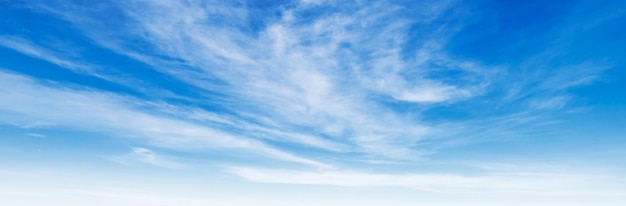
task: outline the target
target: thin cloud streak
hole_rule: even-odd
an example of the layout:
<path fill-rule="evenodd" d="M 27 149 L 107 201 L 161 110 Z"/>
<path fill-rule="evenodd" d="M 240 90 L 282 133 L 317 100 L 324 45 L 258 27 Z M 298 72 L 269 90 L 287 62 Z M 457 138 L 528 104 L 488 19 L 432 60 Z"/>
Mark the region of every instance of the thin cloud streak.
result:
<path fill-rule="evenodd" d="M 8 48 L 32 57 L 42 59 L 48 61 L 61 67 L 66 68 L 72 70 L 76 72 L 93 74 L 89 66 L 81 64 L 71 61 L 57 57 L 56 52 L 40 47 L 29 41 L 20 37 L 14 36 L 0 36 L 0 46 Z"/>
<path fill-rule="evenodd" d="M 556 173 L 532 173 L 504 172 L 470 176 L 469 175 L 404 173 L 400 174 L 383 174 L 349 171 L 305 171 L 236 167 L 226 168 L 226 171 L 254 182 L 269 183 L 328 185 L 348 187 L 397 187 L 410 188 L 418 190 L 448 193 L 473 193 L 477 194 L 486 193 L 521 194 L 562 195 L 568 196 L 589 195 L 617 195 L 626 193 L 622 190 L 614 190 L 619 183 L 615 183 L 616 177 L 609 175 L 599 175 Z M 617 182 L 624 182 L 623 178 Z"/>
<path fill-rule="evenodd" d="M 187 165 L 173 160 L 171 157 L 167 157 L 157 153 L 152 150 L 146 148 L 138 147 L 132 147 L 130 153 L 124 155 L 111 157 L 106 157 L 106 158 L 118 163 L 126 165 L 131 165 L 139 163 L 142 164 L 146 164 L 155 166 L 160 167 L 176 169 L 187 167 Z"/>
<path fill-rule="evenodd" d="M 12 88 L 8 90 L 0 90 L 0 97 L 5 100 L 0 103 L 1 109 L 0 118 L 4 121 L 30 121 L 42 119 L 47 122 L 53 122 L 59 126 L 65 126 L 83 130 L 100 132 L 121 137 L 133 137 L 144 138 L 152 144 L 164 147 L 192 150 L 212 148 L 219 148 L 242 149 L 260 153 L 272 158 L 290 161 L 318 167 L 328 167 L 327 165 L 291 154 L 269 146 L 263 143 L 252 139 L 242 138 L 220 131 L 179 120 L 161 117 L 134 109 L 132 105 L 140 104 L 136 99 L 129 99 L 111 94 L 94 91 L 82 91 L 48 87 L 38 84 L 34 80 L 21 76 L 0 71 L 0 88 Z"/>

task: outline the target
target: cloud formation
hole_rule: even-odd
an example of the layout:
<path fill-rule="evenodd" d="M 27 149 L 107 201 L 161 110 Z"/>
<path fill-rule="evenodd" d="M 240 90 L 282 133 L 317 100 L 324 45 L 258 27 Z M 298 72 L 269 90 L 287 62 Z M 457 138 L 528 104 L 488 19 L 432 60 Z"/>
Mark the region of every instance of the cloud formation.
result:
<path fill-rule="evenodd" d="M 479 56 L 460 52 L 450 45 L 464 37 L 462 32 L 479 13 L 476 8 L 457 1 L 372 2 L 304 1 L 275 2 L 235 1 L 154 1 L 130 0 L 121 2 L 94 2 L 88 5 L 70 1 L 33 2 L 27 5 L 11 6 L 68 24 L 61 33 L 48 33 L 66 44 L 56 44 L 35 34 L 0 34 L 0 47 L 29 60 L 38 59 L 46 63 L 30 72 L 18 67 L 0 69 L 0 123 L 28 131 L 21 133 L 31 136 L 42 136 L 35 129 L 67 129 L 94 132 L 116 139 L 128 138 L 137 141 L 129 153 L 113 159 L 124 164 L 138 163 L 167 168 L 188 167 L 187 159 L 168 155 L 169 150 L 197 154 L 199 159 L 219 152 L 227 172 L 254 182 L 349 186 L 398 187 L 440 192 L 449 191 L 491 190 L 549 192 L 553 190 L 571 194 L 588 193 L 586 181 L 605 183 L 611 176 L 546 172 L 524 173 L 513 171 L 498 173 L 479 167 L 470 168 L 477 174 L 419 173 L 409 169 L 440 161 L 454 166 L 475 157 L 468 155 L 493 150 L 488 143 L 501 146 L 528 138 L 540 142 L 558 132 L 553 126 L 560 122 L 559 114 L 577 109 L 577 97 L 572 90 L 601 80 L 604 72 L 613 67 L 610 61 L 566 57 L 568 48 L 559 46 L 551 40 L 542 41 L 529 37 L 536 45 L 531 54 L 505 63 L 483 60 Z M 49 79 L 30 74 L 46 69 L 52 76 L 59 70 L 78 75 L 74 78 L 60 77 Z M 86 77 L 95 77 L 117 87 L 90 82 Z M 547 37 L 560 36 L 570 30 L 554 29 Z M 268 169 L 257 169 L 260 164 L 267 164 Z M 465 146 L 471 147 L 466 151 L 454 151 Z M 472 48 L 478 53 L 484 48 Z M 81 38 L 70 38 L 68 33 Z M 399 170 L 388 173 L 378 171 Z"/>

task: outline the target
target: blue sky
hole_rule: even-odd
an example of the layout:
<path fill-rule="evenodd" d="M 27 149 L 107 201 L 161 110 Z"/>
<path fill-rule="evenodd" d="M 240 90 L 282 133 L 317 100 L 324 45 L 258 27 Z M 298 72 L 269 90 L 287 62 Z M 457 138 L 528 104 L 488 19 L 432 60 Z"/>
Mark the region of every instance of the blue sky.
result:
<path fill-rule="evenodd" d="M 0 200 L 11 205 L 81 205 L 99 203 L 106 205 L 326 205 L 496 205 L 616 205 L 626 200 L 626 72 L 625 1 L 336 1 L 314 0 L 290 1 L 16 1 L 0 0 Z"/>

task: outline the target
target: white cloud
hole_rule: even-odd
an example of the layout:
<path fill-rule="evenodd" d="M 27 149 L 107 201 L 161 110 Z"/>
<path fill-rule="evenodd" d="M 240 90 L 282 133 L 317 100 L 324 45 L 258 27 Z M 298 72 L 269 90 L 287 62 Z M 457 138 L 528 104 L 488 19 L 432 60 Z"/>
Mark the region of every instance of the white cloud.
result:
<path fill-rule="evenodd" d="M 27 133 L 25 134 L 32 137 L 43 138 L 47 137 L 47 135 L 38 133 Z"/>
<path fill-rule="evenodd" d="M 121 164 L 130 165 L 138 163 L 151 165 L 159 167 L 170 168 L 183 168 L 188 165 L 175 161 L 170 157 L 158 154 L 151 150 L 146 148 L 136 147 L 132 147 L 130 153 L 125 155 L 106 158 Z"/>
<path fill-rule="evenodd" d="M 254 182 L 296 184 L 327 185 L 353 187 L 398 187 L 411 188 L 419 190 L 447 193 L 473 193 L 532 194 L 555 195 L 578 195 L 601 194 L 605 193 L 622 194 L 626 192 L 623 187 L 615 191 L 615 181 L 624 182 L 624 179 L 618 179 L 611 175 L 596 175 L 568 173 L 529 173 L 509 172 L 493 173 L 478 175 L 434 174 L 407 173 L 397 174 L 384 174 L 334 170 L 328 171 L 304 171 L 235 167 L 226 169 L 227 171 Z"/>
<path fill-rule="evenodd" d="M 29 41 L 20 37 L 14 36 L 0 36 L 0 46 L 8 48 L 32 57 L 39 58 L 50 62 L 59 66 L 79 72 L 91 73 L 90 66 L 81 64 L 58 57 L 57 53 L 45 48 L 40 47 Z"/>
<path fill-rule="evenodd" d="M 448 54 L 444 45 L 460 25 L 432 25 L 434 21 L 448 18 L 453 1 L 418 2 L 410 7 L 396 5 L 392 2 L 342 4 L 333 1 L 315 3 L 295 2 L 288 7 L 281 7 L 279 15 L 260 20 L 258 27 L 250 28 L 250 22 L 258 17 L 246 10 L 246 5 L 233 5 L 229 2 L 147 1 L 127 1 L 103 5 L 106 9 L 68 5 L 69 9 L 60 10 L 51 5 L 40 7 L 71 22 L 96 44 L 150 65 L 153 69 L 208 91 L 224 95 L 220 102 L 200 99 L 194 99 L 198 105 L 218 104 L 232 115 L 226 115 L 186 109 L 172 111 L 182 118 L 192 119 L 231 128 L 262 141 L 286 143 L 321 149 L 330 152 L 349 152 L 360 157 L 378 157 L 382 159 L 413 159 L 440 148 L 472 141 L 468 136 L 495 138 L 517 132 L 516 126 L 524 125 L 535 114 L 526 114 L 517 121 L 512 117 L 525 112 L 518 108 L 499 117 L 480 117 L 471 121 L 424 122 L 420 117 L 422 111 L 433 105 L 448 105 L 478 97 L 504 81 L 506 90 L 511 85 L 510 76 L 500 73 L 501 67 L 486 67 L 479 62 Z M 538 85 L 533 81 L 520 81 L 519 94 L 510 93 L 510 100 L 519 100 L 530 94 L 548 90 L 545 85 L 533 90 L 526 89 L 530 85 Z M 121 21 L 102 21 L 99 16 L 110 10 L 119 11 Z M 555 101 L 534 104 L 533 109 L 556 109 L 564 104 Z M 595 78 L 594 72 L 582 72 L 573 76 L 589 74 L 572 85 L 581 85 Z M 399 111 L 393 106 L 388 105 L 398 103 L 414 105 L 417 109 L 410 111 Z M 304 14 L 318 8 L 328 7 L 323 14 L 313 18 Z M 555 86 L 572 78 L 547 80 L 545 84 Z M 150 130 L 162 136 L 176 136 L 163 131 Z M 497 119 L 505 119 L 518 125 L 499 123 Z M 430 140 L 428 148 L 419 148 L 424 140 Z M 164 144 L 192 144 L 188 142 L 172 141 Z M 421 34 L 409 37 L 410 31 Z M 190 129 L 194 135 L 202 130 Z"/>
<path fill-rule="evenodd" d="M 319 170 L 305 171 L 237 167 L 227 169 L 232 173 L 256 182 L 328 185 L 358 187 L 398 187 L 449 193 L 527 193 L 555 195 L 587 195 L 593 193 L 624 194 L 622 186 L 613 191 L 603 186 L 625 182 L 612 176 L 540 172 L 504 172 L 475 175 L 407 173 L 399 174 L 328 169 L 336 167 L 307 156 L 291 144 L 318 149 L 325 155 L 371 164 L 407 163 L 440 149 L 481 141 L 516 137 L 548 119 L 537 112 L 562 108 L 572 97 L 563 93 L 568 89 L 595 81 L 606 67 L 598 67 L 592 64 L 518 77 L 513 74 L 501 74 L 498 67 L 488 68 L 475 61 L 460 58 L 446 53 L 445 44 L 453 29 L 438 26 L 431 31 L 429 23 L 445 16 L 451 3 L 438 1 L 405 7 L 386 2 L 353 2 L 344 6 L 350 12 L 333 10 L 342 2 L 330 1 L 304 1 L 280 8 L 280 16 L 261 20 L 263 25 L 251 29 L 248 21 L 258 17 L 243 6 L 221 1 L 125 1 L 104 5 L 83 7 L 67 3 L 62 9 L 44 6 L 46 11 L 61 16 L 79 28 L 96 44 L 150 65 L 153 69 L 189 84 L 225 96 L 217 102 L 201 98 L 192 100 L 198 105 L 212 105 L 225 109 L 226 113 L 210 112 L 193 105 L 183 106 L 160 102 L 156 103 L 99 91 L 63 88 L 17 75 L 0 72 L 0 110 L 0 120 L 24 128 L 66 127 L 97 132 L 117 137 L 143 139 L 148 145 L 196 152 L 207 150 L 250 152 L 249 162 L 257 161 L 259 156 L 313 166 Z M 493 87 L 500 87 L 509 92 L 504 101 L 523 101 L 526 105 L 493 116 L 475 117 L 471 120 L 445 120 L 436 123 L 424 122 L 420 116 L 424 109 L 434 105 L 448 105 L 478 97 Z M 32 57 L 38 58 L 77 72 L 83 72 L 125 85 L 134 85 L 94 72 L 94 67 L 63 55 L 60 51 L 14 36 L 0 36 L 0 45 Z M 185 165 L 150 149 L 138 147 L 115 160 L 124 163 L 141 163 L 174 168 Z M 122 198 L 149 204 L 164 200 L 154 196 L 133 196 L 118 192 L 84 192 L 79 195 Z M 108 9 L 120 10 L 119 18 L 101 18 Z M 409 42 L 408 32 L 421 26 L 420 37 Z M 388 104 L 409 104 L 416 109 L 400 111 Z M 324 14 L 314 18 L 307 16 L 309 9 L 325 10 Z M 541 65 L 544 61 L 538 60 L 527 65 Z M 542 98 L 534 98 L 540 92 Z"/>
<path fill-rule="evenodd" d="M 167 55 L 183 59 L 202 70 L 201 77 L 187 75 L 184 70 L 176 72 L 180 78 L 206 89 L 214 90 L 212 83 L 205 81 L 203 76 L 216 77 L 230 84 L 228 88 L 220 88 L 222 93 L 226 89 L 234 98 L 254 103 L 255 107 L 252 111 L 242 111 L 245 105 L 237 105 L 235 112 L 249 112 L 271 118 L 278 122 L 283 130 L 292 127 L 305 127 L 320 131 L 326 128 L 339 128 L 338 132 L 324 133 L 340 135 L 334 138 L 345 138 L 352 143 L 362 152 L 385 156 L 408 157 L 409 153 L 398 156 L 396 150 L 411 152 L 401 147 L 411 146 L 427 129 L 418 122 L 409 123 L 389 110 L 366 98 L 373 88 L 362 83 L 358 76 L 368 76 L 370 73 L 351 73 L 349 68 L 340 65 L 347 59 L 340 57 L 342 44 L 364 45 L 365 50 L 380 56 L 373 59 L 381 64 L 400 65 L 399 70 L 403 69 L 398 48 L 403 44 L 403 39 L 397 37 L 409 26 L 408 22 L 396 21 L 387 27 L 379 24 L 390 21 L 389 16 L 399 8 L 394 8 L 377 13 L 379 7 L 369 7 L 359 10 L 357 17 L 337 14 L 315 20 L 310 23 L 302 24 L 300 19 L 286 19 L 268 24 L 266 29 L 259 32 L 259 37 L 250 36 L 234 28 L 224 27 L 217 23 L 202 21 L 206 16 L 196 14 L 197 6 L 177 4 L 173 7 L 147 3 L 144 7 L 158 11 L 159 16 L 145 15 L 132 9 L 124 10 L 136 19 L 143 30 L 155 34 L 149 41 Z M 430 84 L 418 87 L 402 84 L 372 91 L 394 91 L 393 97 L 420 102 L 440 102 L 467 96 L 469 93 L 447 85 Z M 305 138 L 291 138 L 307 145 L 318 145 L 328 140 Z M 360 27 L 364 30 L 375 29 L 382 35 L 374 37 L 367 33 L 358 33 L 349 27 Z M 283 11 L 286 15 L 305 11 L 307 7 L 297 7 Z M 365 136 L 372 137 L 388 131 L 384 137 L 359 141 Z M 395 41 L 390 45 L 371 45 L 387 40 Z M 372 50 L 390 50 L 387 54 Z M 382 38 L 378 40 L 365 40 L 371 37 Z M 382 119 L 377 113 L 386 113 Z M 303 137 L 297 133 L 291 137 Z M 351 65 L 359 61 L 348 61 Z M 224 69 L 213 69 L 216 65 Z M 356 68 L 364 65 L 352 65 Z M 397 77 L 398 81 L 407 81 Z M 355 53 L 350 55 L 363 55 Z"/>
<path fill-rule="evenodd" d="M 112 94 L 93 91 L 84 91 L 47 87 L 25 77 L 0 71 L 0 88 L 11 88 L 0 90 L 0 99 L 6 100 L 0 102 L 0 119 L 7 121 L 29 121 L 37 120 L 47 122 L 55 122 L 56 124 L 77 129 L 104 133 L 121 137 L 137 137 L 146 139 L 151 143 L 158 146 L 182 149 L 202 149 L 219 148 L 242 149 L 263 154 L 269 157 L 321 167 L 327 167 L 324 164 L 294 155 L 269 146 L 259 141 L 237 136 L 199 125 L 144 112 L 132 106 L 142 104 L 136 99 L 130 99 Z"/>
<path fill-rule="evenodd" d="M 561 95 L 563 96 L 558 96 L 547 98 L 542 99 L 536 98 L 530 100 L 529 105 L 531 108 L 539 110 L 550 109 L 558 109 L 564 107 L 568 101 L 569 99 L 570 101 L 571 97 L 566 95 Z"/>
<path fill-rule="evenodd" d="M 71 13 L 43 5 L 44 9 L 73 23 L 97 44 L 150 65 L 156 70 L 208 91 L 226 95 L 225 101 L 219 105 L 236 114 L 225 123 L 266 140 L 288 142 L 335 152 L 356 152 L 360 155 L 387 158 L 410 159 L 424 154 L 413 150 L 426 137 L 432 136 L 433 126 L 411 117 L 418 116 L 419 110 L 412 114 L 398 112 L 384 103 L 391 101 L 402 101 L 417 104 L 453 103 L 480 95 L 488 84 L 491 72 L 476 62 L 451 58 L 442 49 L 448 35 L 443 28 L 432 31 L 424 30 L 425 37 L 411 45 L 420 48 L 407 58 L 404 49 L 408 43 L 407 32 L 416 25 L 427 25 L 444 14 L 451 2 L 427 2 L 408 8 L 387 2 L 368 4 L 359 2 L 349 7 L 354 13 L 333 12 L 331 7 L 328 13 L 312 19 L 303 18 L 301 15 L 318 6 L 337 6 L 335 2 L 328 5 L 303 3 L 281 9 L 281 16 L 265 21 L 258 31 L 250 32 L 246 28 L 252 17 L 243 6 L 233 6 L 228 3 L 212 2 L 210 7 L 198 2 L 158 2 L 131 1 L 107 6 L 121 11 L 129 20 L 121 22 L 103 22 L 91 16 L 102 11 L 74 5 Z M 461 79 L 444 80 L 428 77 L 431 72 L 440 72 L 441 68 L 465 74 Z M 137 47 L 129 38 L 150 46 L 148 51 L 145 46 Z M 110 30 L 111 26 L 127 28 L 126 30 Z M 412 18 L 402 17 L 401 13 L 410 13 Z"/>
<path fill-rule="evenodd" d="M 8 123 L 11 125 L 17 126 L 21 128 L 28 129 L 39 129 L 48 128 L 56 126 L 56 123 L 52 122 L 37 120 L 29 122 L 13 122 L 9 121 Z"/>

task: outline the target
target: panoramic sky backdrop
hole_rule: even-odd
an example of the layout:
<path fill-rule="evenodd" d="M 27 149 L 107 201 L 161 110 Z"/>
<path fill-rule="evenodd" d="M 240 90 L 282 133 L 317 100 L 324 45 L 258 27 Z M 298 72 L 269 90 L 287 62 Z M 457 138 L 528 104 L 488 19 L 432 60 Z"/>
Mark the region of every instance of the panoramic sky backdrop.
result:
<path fill-rule="evenodd" d="M 331 205 L 450 206 L 466 205 L 485 206 L 624 205 L 626 195 L 626 1 L 566 0 L 493 1 L 401 0 L 397 1 L 281 0 L 183 0 L 122 0 L 118 1 L 0 0 L 0 204 L 16 206 L 142 205 L 311 206 Z"/>

